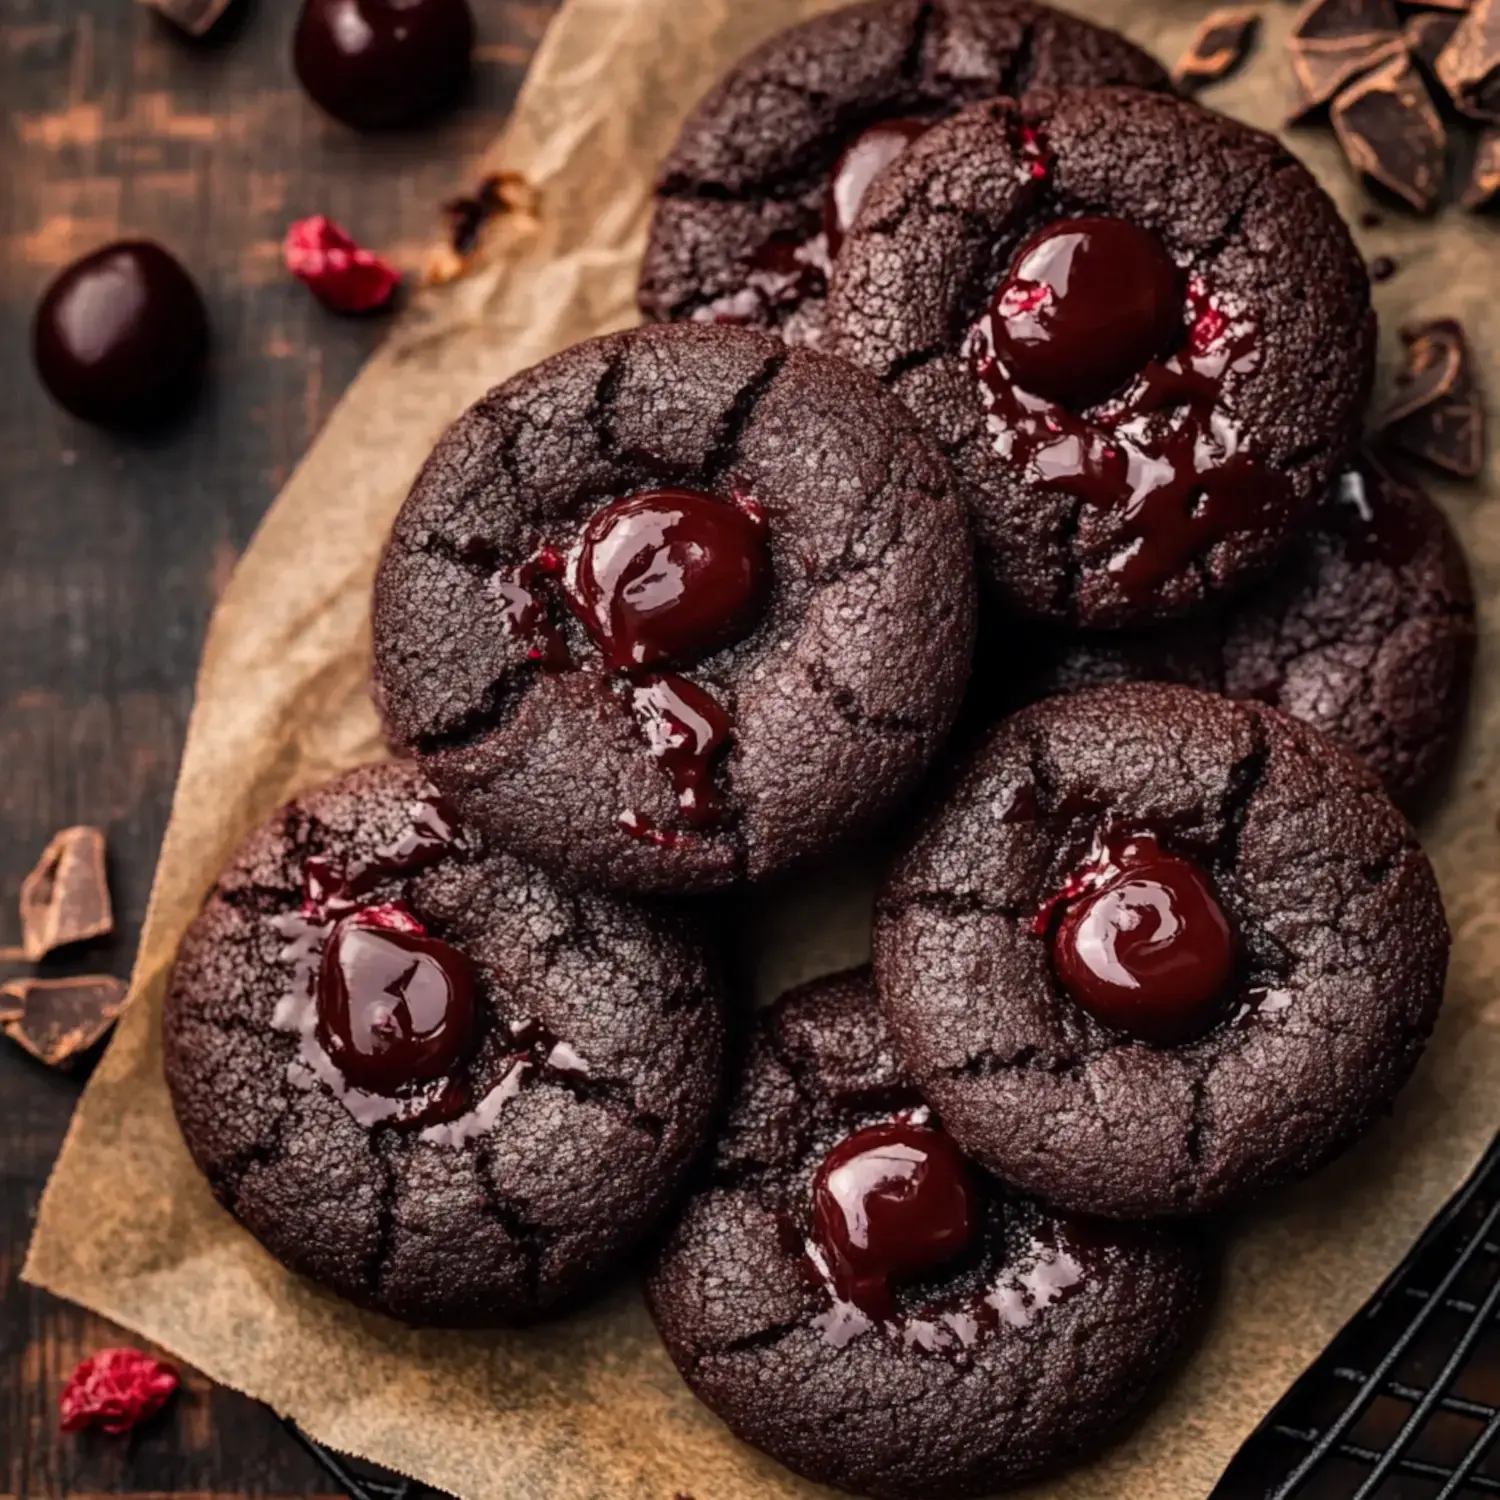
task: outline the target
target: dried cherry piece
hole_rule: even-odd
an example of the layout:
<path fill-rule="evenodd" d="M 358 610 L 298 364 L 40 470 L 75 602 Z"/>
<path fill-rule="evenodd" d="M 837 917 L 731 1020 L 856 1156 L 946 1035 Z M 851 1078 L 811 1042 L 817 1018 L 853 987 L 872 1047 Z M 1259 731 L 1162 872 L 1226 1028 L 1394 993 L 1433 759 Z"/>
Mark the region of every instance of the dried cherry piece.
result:
<path fill-rule="evenodd" d="M 339 312 L 360 313 L 381 309 L 389 303 L 401 281 L 401 273 L 375 253 L 358 245 L 345 230 L 321 214 L 293 222 L 288 231 L 283 249 L 288 270 L 305 283 L 324 304 Z"/>
<path fill-rule="evenodd" d="M 112 1435 L 123 1434 L 160 1411 L 178 1387 L 179 1380 L 174 1368 L 139 1350 L 127 1347 L 103 1349 L 79 1363 L 60 1396 L 61 1430 L 74 1433 L 95 1426 Z"/>

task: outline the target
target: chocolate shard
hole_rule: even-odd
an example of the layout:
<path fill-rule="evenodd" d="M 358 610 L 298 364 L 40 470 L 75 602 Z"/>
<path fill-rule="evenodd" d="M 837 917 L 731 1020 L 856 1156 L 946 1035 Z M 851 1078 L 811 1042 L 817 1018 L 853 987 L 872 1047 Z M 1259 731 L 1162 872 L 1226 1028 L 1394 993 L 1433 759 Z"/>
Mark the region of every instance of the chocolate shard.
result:
<path fill-rule="evenodd" d="M 1225 78 L 1242 63 L 1254 44 L 1260 21 L 1258 8 L 1223 8 L 1214 10 L 1199 25 L 1188 47 L 1173 69 L 1172 78 L 1183 89 L 1194 90 Z"/>
<path fill-rule="evenodd" d="M 140 0 L 190 36 L 199 37 L 206 35 L 236 1 L 234 0 Z"/>
<path fill-rule="evenodd" d="M 1472 211 L 1484 210 L 1500 202 L 1500 127 L 1490 127 L 1481 133 L 1477 142 L 1469 179 L 1462 196 L 1462 206 Z"/>
<path fill-rule="evenodd" d="M 1459 109 L 1478 119 L 1500 122 L 1500 0 L 1475 0 L 1436 60 L 1437 75 Z"/>
<path fill-rule="evenodd" d="M 1394 396 L 1375 424 L 1387 444 L 1461 478 L 1475 478 L 1484 465 L 1484 430 L 1482 405 L 1462 326 L 1454 319 L 1442 318 L 1401 330 L 1406 349 L 1406 364 L 1396 378 Z"/>
<path fill-rule="evenodd" d="M 1462 18 L 1461 14 L 1451 11 L 1438 10 L 1417 13 L 1407 19 L 1404 32 L 1407 49 L 1412 57 L 1421 65 L 1429 79 L 1437 80 L 1436 67 L 1437 58 L 1444 49 Z"/>
<path fill-rule="evenodd" d="M 124 1004 L 124 989 L 119 980 L 111 976 L 93 975 L 58 979 L 20 979 L 0 985 L 0 1027 L 9 1038 L 47 1066 L 64 1068 L 92 1049 L 111 1030 Z"/>
<path fill-rule="evenodd" d="M 1306 0 L 1294 20 L 1291 35 L 1294 40 L 1303 42 L 1337 40 L 1380 33 L 1388 36 L 1400 31 L 1400 23 L 1394 0 Z"/>
<path fill-rule="evenodd" d="M 1375 34 L 1323 41 L 1293 42 L 1289 44 L 1294 79 L 1297 87 L 1296 103 L 1286 122 L 1289 126 L 1304 123 L 1322 111 L 1346 86 L 1384 64 L 1405 54 L 1406 44 L 1401 32 L 1382 36 Z"/>
<path fill-rule="evenodd" d="M 38 862 L 22 883 L 20 897 L 23 956 L 35 963 L 54 949 L 108 934 L 113 930 L 113 915 L 107 877 L 105 835 L 97 828 L 77 825 L 58 832 L 48 844 Z"/>
<path fill-rule="evenodd" d="M 1402 54 L 1343 90 L 1332 103 L 1332 119 L 1337 138 L 1352 168 L 1424 214 L 1434 211 L 1441 201 L 1446 175 L 1446 130 L 1418 70 L 1403 50 Z"/>

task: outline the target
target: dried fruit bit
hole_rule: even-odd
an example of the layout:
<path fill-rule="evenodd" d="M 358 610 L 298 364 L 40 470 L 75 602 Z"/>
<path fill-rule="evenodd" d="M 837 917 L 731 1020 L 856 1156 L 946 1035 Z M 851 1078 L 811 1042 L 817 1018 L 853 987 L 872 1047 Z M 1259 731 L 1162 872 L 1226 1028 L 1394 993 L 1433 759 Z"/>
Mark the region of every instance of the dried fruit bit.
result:
<path fill-rule="evenodd" d="M 206 35 L 230 7 L 234 0 L 142 0 L 149 6 L 190 36 L 199 37 Z"/>
<path fill-rule="evenodd" d="M 124 988 L 113 976 L 93 975 L 59 979 L 19 979 L 0 986 L 0 1025 L 9 1038 L 47 1066 L 63 1069 L 94 1047 L 111 1030 L 124 1004 Z"/>
<path fill-rule="evenodd" d="M 1480 134 L 1469 180 L 1462 197 L 1463 206 L 1472 211 L 1488 208 L 1500 198 L 1500 128 L 1493 127 Z"/>
<path fill-rule="evenodd" d="M 287 232 L 284 250 L 287 269 L 309 286 L 321 302 L 337 311 L 348 313 L 367 313 L 387 306 L 401 281 L 401 273 L 376 254 L 359 246 L 343 229 L 321 214 L 294 222 Z"/>
<path fill-rule="evenodd" d="M 102 1350 L 81 1362 L 71 1376 L 60 1398 L 61 1427 L 64 1432 L 76 1432 L 95 1426 L 110 1434 L 123 1434 L 160 1411 L 179 1386 L 178 1376 L 172 1367 L 136 1349 L 123 1347 Z"/>
<path fill-rule="evenodd" d="M 1446 130 L 1417 69 L 1404 52 L 1382 68 L 1349 86 L 1333 101 L 1332 120 L 1339 143 L 1352 167 L 1423 214 L 1434 211 L 1442 198 L 1446 166 Z"/>
<path fill-rule="evenodd" d="M 96 828 L 76 825 L 56 833 L 21 886 L 20 905 L 24 957 L 34 963 L 57 948 L 107 934 L 113 930 L 113 915 L 107 879 L 105 836 Z"/>
<path fill-rule="evenodd" d="M 1213 11 L 1201 22 L 1188 47 L 1173 69 L 1173 78 L 1182 88 L 1195 89 L 1225 78 L 1241 64 L 1251 49 L 1259 26 L 1260 12 L 1254 8 L 1224 8 Z"/>
<path fill-rule="evenodd" d="M 1435 63 L 1437 75 L 1458 107 L 1467 114 L 1488 121 L 1500 121 L 1500 0 L 1474 0 Z"/>
<path fill-rule="evenodd" d="M 498 219 L 510 219 L 522 226 L 531 227 L 536 223 L 540 195 L 523 175 L 512 172 L 501 172 L 485 176 L 473 195 L 463 195 L 447 201 L 442 208 L 449 225 L 446 240 L 429 254 L 422 276 L 423 285 L 441 285 L 453 281 L 468 271 L 482 256 L 489 233 Z"/>
<path fill-rule="evenodd" d="M 1406 22 L 1404 31 L 1407 48 L 1412 57 L 1419 63 L 1430 78 L 1437 79 L 1436 66 L 1438 56 L 1444 49 L 1462 18 L 1460 14 L 1452 11 L 1425 11 L 1411 16 Z"/>
<path fill-rule="evenodd" d="M 1404 52 L 1405 43 L 1393 0 L 1307 0 L 1296 17 L 1288 46 L 1300 99 L 1288 123 L 1303 121 L 1329 103 L 1348 83 Z"/>
<path fill-rule="evenodd" d="M 1407 365 L 1397 377 L 1394 398 L 1375 424 L 1389 445 L 1462 478 L 1474 478 L 1482 471 L 1484 456 L 1483 410 L 1462 327 L 1456 320 L 1445 318 L 1402 330 Z"/>

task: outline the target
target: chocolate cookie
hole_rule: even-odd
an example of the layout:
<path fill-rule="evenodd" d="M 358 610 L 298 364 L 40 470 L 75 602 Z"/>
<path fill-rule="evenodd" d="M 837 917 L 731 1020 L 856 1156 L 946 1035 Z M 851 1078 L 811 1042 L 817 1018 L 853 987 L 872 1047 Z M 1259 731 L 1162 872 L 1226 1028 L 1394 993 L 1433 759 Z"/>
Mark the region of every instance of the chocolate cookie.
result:
<path fill-rule="evenodd" d="M 744 330 L 679 326 L 635 330 L 576 346 L 505 384 L 471 408 L 439 443 L 398 516 L 375 585 L 374 632 L 377 693 L 389 728 L 469 821 L 521 856 L 595 884 L 651 891 L 698 891 L 761 878 L 826 850 L 883 817 L 917 779 L 947 734 L 970 669 L 974 585 L 969 537 L 946 464 L 897 401 L 848 365 Z"/>
<path fill-rule="evenodd" d="M 1207 1212 L 1307 1174 L 1350 1144 L 1388 1107 L 1420 1055 L 1441 1003 L 1449 939 L 1436 880 L 1414 834 L 1369 771 L 1333 741 L 1275 710 L 1172 685 L 1133 684 L 1058 697 L 1023 710 L 997 727 L 952 792 L 898 860 L 879 900 L 875 948 L 877 986 L 899 1055 L 962 1147 L 1009 1182 L 1077 1211 L 1134 1217 Z"/>
<path fill-rule="evenodd" d="M 826 347 L 868 368 L 907 403 L 954 461 L 972 511 L 982 572 L 1019 613 L 1077 626 L 1120 627 L 1186 613 L 1265 574 L 1301 530 L 1352 452 L 1372 380 L 1376 329 L 1365 268 L 1331 199 L 1273 137 L 1179 99 L 1122 88 L 1045 91 L 976 106 L 930 131 L 873 185 L 845 242 L 829 294 Z"/>
<path fill-rule="evenodd" d="M 1028 0 L 871 0 L 821 15 L 773 36 L 727 73 L 693 110 L 658 175 L 655 208 L 637 299 L 645 316 L 660 321 L 697 320 L 777 329 L 790 343 L 816 343 L 821 328 L 828 275 L 863 193 L 880 171 L 930 125 L 970 103 L 1039 86 L 1120 83 L 1158 90 L 1172 87 L 1160 64 L 1116 33 Z"/>
<path fill-rule="evenodd" d="M 905 1500 L 981 1495 L 1082 1458 L 1106 1444 L 1149 1401 L 1189 1335 L 1204 1297 L 1210 1261 L 1207 1243 L 1183 1226 L 1136 1226 L 1079 1219 L 1019 1196 L 964 1160 L 895 1062 L 871 993 L 868 971 L 855 971 L 806 985 L 758 1017 L 749 1059 L 708 1180 L 689 1204 L 648 1283 L 648 1301 L 669 1352 L 692 1390 L 741 1437 L 805 1476 L 862 1494 Z"/>
<path fill-rule="evenodd" d="M 1377 773 L 1394 800 L 1407 809 L 1419 806 L 1451 760 L 1467 706 L 1476 642 L 1474 606 L 1467 563 L 1444 514 L 1425 493 L 1367 460 L 1345 473 L 1320 506 L 1315 528 L 1268 583 L 1212 618 L 1169 624 L 1150 631 L 1048 634 L 1034 644 L 1039 666 L 1029 688 L 1036 699 L 1093 685 L 1136 680 L 1174 681 L 1269 703 L 1340 739 Z M 996 662 L 994 676 L 1014 677 L 1014 663 Z"/>
<path fill-rule="evenodd" d="M 708 1136 L 722 1073 L 723 1021 L 720 989 L 693 934 L 675 918 L 607 895 L 574 893 L 460 828 L 414 766 L 399 764 L 358 769 L 292 801 L 242 844 L 184 938 L 170 981 L 163 1024 L 166 1076 L 184 1138 L 217 1197 L 282 1263 L 352 1301 L 416 1324 L 475 1326 L 526 1321 L 607 1274 L 660 1218 Z"/>

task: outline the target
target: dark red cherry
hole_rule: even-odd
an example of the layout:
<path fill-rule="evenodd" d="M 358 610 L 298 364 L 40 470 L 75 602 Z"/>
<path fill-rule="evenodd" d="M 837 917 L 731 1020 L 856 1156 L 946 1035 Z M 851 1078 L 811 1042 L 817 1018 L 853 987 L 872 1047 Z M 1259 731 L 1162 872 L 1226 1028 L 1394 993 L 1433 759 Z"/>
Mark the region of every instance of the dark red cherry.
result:
<path fill-rule="evenodd" d="M 1077 1003 L 1111 1028 L 1167 1046 L 1204 1033 L 1218 1017 L 1234 965 L 1235 938 L 1208 876 L 1196 863 L 1164 851 L 1154 839 L 1144 835 L 1110 845 L 1096 863 L 1076 880 L 1082 891 L 1067 906 L 1053 939 L 1053 962 L 1061 982 Z"/>
<path fill-rule="evenodd" d="M 814 1232 L 841 1295 L 880 1317 L 892 1311 L 890 1281 L 931 1271 L 961 1254 L 969 1245 L 978 1221 L 978 1207 L 970 1168 L 952 1140 L 942 1132 L 902 1119 L 861 1129 L 834 1147 L 815 1174 L 813 1189 Z"/>
<path fill-rule="evenodd" d="M 209 342 L 207 314 L 196 284 L 173 255 L 152 241 L 119 241 L 105 246 L 65 268 L 44 292 L 33 323 L 33 358 L 44 385 L 59 404 L 83 420 L 121 429 L 149 426 L 170 416 L 198 386 Z"/>
<path fill-rule="evenodd" d="M 1117 218 L 1088 217 L 1057 222 L 1040 231 L 1022 246 L 989 308 L 994 352 L 1017 386 L 1051 401 L 1077 409 L 1113 394 L 1180 335 L 1184 327 L 1185 279 L 1156 235 Z"/>
<path fill-rule="evenodd" d="M 826 189 L 823 210 L 823 223 L 828 258 L 835 257 L 868 189 L 878 175 L 908 148 L 910 144 L 930 128 L 931 121 L 896 118 L 878 122 L 864 130 L 847 145 L 839 158 Z"/>
<path fill-rule="evenodd" d="M 565 583 L 568 601 L 604 655 L 608 668 L 620 670 L 669 662 L 681 664 L 733 643 L 748 633 L 759 617 L 771 576 L 764 522 L 748 509 L 730 501 L 695 491 L 674 489 L 642 493 L 610 502 L 588 521 Z"/>
<path fill-rule="evenodd" d="M 292 63 L 307 94 L 330 115 L 358 129 L 376 129 L 413 124 L 454 102 L 469 74 L 475 27 L 468 0 L 305 0 L 294 35 Z"/>
<path fill-rule="evenodd" d="M 426 934 L 414 919 L 390 926 L 386 914 L 397 909 L 381 908 L 355 914 L 337 925 L 325 948 L 318 977 L 317 1038 L 352 1087 L 388 1096 L 448 1076 L 473 1047 L 476 1024 L 476 984 L 471 964 L 459 950 Z"/>

